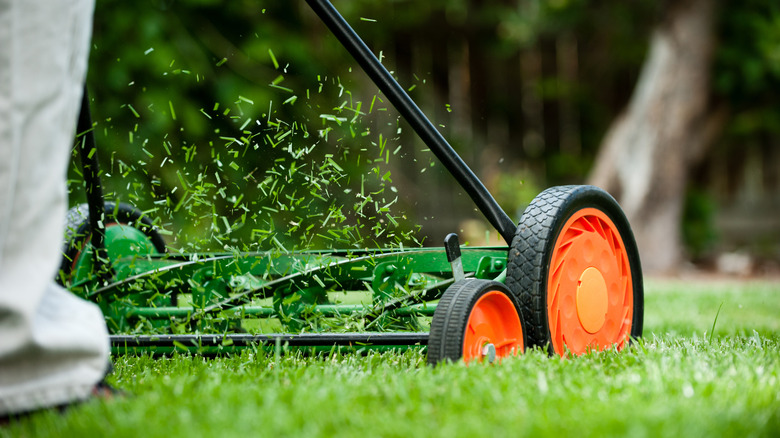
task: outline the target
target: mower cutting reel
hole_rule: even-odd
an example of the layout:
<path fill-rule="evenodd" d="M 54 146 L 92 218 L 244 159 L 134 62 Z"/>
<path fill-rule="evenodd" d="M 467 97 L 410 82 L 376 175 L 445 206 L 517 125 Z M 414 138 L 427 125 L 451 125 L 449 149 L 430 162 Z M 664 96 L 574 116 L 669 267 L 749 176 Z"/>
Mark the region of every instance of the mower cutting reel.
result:
<path fill-rule="evenodd" d="M 59 284 L 71 283 L 73 277 L 83 277 L 106 267 L 103 263 L 96 267 L 95 260 L 97 255 L 94 250 L 93 237 L 96 233 L 101 233 L 101 241 L 106 251 L 105 257 L 109 260 L 116 260 L 125 257 L 152 254 L 164 254 L 166 250 L 165 241 L 154 226 L 151 219 L 138 209 L 128 204 L 109 202 L 104 202 L 103 209 L 104 215 L 97 232 L 93 232 L 94 225 L 90 221 L 89 204 L 84 204 L 71 208 L 66 214 L 66 226 L 62 260 L 59 275 L 57 279 Z M 98 275 L 104 277 L 105 272 Z"/>
<path fill-rule="evenodd" d="M 307 348 L 317 351 L 344 348 L 363 350 L 428 345 L 428 363 L 460 360 L 492 363 L 537 346 L 559 355 L 626 346 L 631 338 L 641 336 L 643 307 L 642 275 L 637 250 L 628 222 L 616 202 L 602 190 L 587 185 L 549 188 L 531 202 L 517 227 L 484 186 L 371 51 L 327 0 L 306 0 L 313 9 L 449 171 L 489 221 L 511 245 L 507 256 L 507 247 L 461 248 L 454 233 L 445 238 L 445 248 L 378 250 L 271 251 L 244 253 L 166 253 L 164 244 L 147 217 L 128 205 L 104 203 L 98 177 L 96 155 L 91 142 L 91 124 L 81 118 L 79 131 L 88 133 L 81 147 L 89 205 L 76 210 L 89 213 L 67 245 L 61 278 L 68 287 L 97 302 L 106 314 L 115 352 L 168 352 L 181 348 L 210 354 L 250 347 L 278 352 L 284 348 Z"/>

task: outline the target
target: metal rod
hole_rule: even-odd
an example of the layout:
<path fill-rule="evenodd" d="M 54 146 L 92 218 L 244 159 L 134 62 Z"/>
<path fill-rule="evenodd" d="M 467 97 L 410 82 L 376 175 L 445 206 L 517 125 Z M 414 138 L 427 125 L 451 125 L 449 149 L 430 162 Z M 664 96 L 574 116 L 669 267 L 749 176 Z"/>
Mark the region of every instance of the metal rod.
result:
<path fill-rule="evenodd" d="M 363 332 L 361 333 L 326 333 L 304 334 L 274 334 L 258 335 L 236 334 L 214 335 L 114 335 L 110 336 L 111 346 L 116 347 L 166 347 L 178 344 L 185 346 L 200 346 L 204 347 L 225 345 L 228 339 L 233 346 L 243 346 L 265 344 L 285 344 L 289 346 L 335 346 L 374 345 L 428 345 L 429 332 Z"/>
<path fill-rule="evenodd" d="M 100 279 L 110 278 L 110 270 L 106 268 L 107 253 L 104 242 L 105 228 L 103 220 L 105 216 L 104 205 L 104 199 L 99 171 L 98 155 L 95 142 L 89 103 L 89 98 L 86 85 L 83 91 L 81 107 L 76 131 L 81 135 L 78 151 L 82 167 L 89 214 L 89 222 L 91 233 L 91 238 L 90 242 L 94 251 L 94 267 Z"/>
<path fill-rule="evenodd" d="M 134 307 L 127 310 L 127 317 L 161 318 L 162 317 L 188 317 L 197 310 L 190 307 Z M 314 311 L 324 317 L 334 317 L 338 316 L 364 312 L 371 309 L 363 305 L 341 304 L 324 304 L 315 306 Z M 223 309 L 227 312 L 234 312 L 238 315 L 254 316 L 259 317 L 274 317 L 279 314 L 273 307 L 255 306 L 238 306 L 233 308 Z M 401 307 L 394 310 L 400 316 L 423 315 L 432 316 L 437 306 L 435 303 L 423 303 Z"/>
<path fill-rule="evenodd" d="M 422 140 L 429 147 L 475 203 L 477 207 L 502 236 L 507 243 L 511 243 L 517 226 L 500 206 L 481 182 L 405 91 L 380 62 L 373 53 L 328 0 L 306 0 L 308 4 L 354 58 L 372 80 L 387 97 Z"/>

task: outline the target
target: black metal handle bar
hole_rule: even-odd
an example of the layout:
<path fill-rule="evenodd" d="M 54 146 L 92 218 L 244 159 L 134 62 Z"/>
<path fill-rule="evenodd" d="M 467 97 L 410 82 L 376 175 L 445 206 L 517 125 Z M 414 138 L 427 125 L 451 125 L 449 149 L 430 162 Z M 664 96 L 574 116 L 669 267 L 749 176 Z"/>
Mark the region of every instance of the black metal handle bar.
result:
<path fill-rule="evenodd" d="M 309 5 L 390 101 L 424 142 L 429 147 L 475 203 L 477 207 L 509 244 L 512 240 L 517 226 L 499 205 L 482 183 L 420 109 L 335 8 L 328 0 L 306 0 Z"/>
<path fill-rule="evenodd" d="M 106 263 L 108 257 L 104 242 L 105 224 L 104 198 L 101 184 L 97 149 L 96 148 L 90 108 L 88 91 L 85 84 L 83 91 L 81 107 L 77 125 L 77 133 L 82 136 L 77 146 L 82 167 L 85 184 L 91 234 L 90 242 L 94 252 L 93 256 L 94 270 L 102 281 L 111 277 L 110 268 Z"/>

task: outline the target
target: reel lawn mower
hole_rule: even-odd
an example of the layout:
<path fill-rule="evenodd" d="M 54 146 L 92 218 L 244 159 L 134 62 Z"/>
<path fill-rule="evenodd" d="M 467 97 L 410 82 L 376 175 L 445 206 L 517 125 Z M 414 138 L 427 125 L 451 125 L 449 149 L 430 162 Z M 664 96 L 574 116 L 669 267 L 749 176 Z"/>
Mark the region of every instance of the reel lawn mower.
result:
<path fill-rule="evenodd" d="M 528 206 L 517 224 L 502 210 L 490 193 L 328 0 L 306 0 L 310 6 L 457 181 L 510 247 L 461 248 L 456 234 L 446 236 L 443 248 L 205 253 L 167 253 L 165 242 L 148 217 L 129 204 L 104 202 L 86 92 L 78 128 L 83 134 L 79 148 L 88 202 L 68 212 L 68 229 L 59 281 L 77 293 L 99 304 L 107 319 L 114 353 L 190 351 L 217 355 L 245 347 L 279 352 L 281 348 L 302 348 L 316 351 L 340 349 L 369 350 L 427 346 L 428 362 L 481 360 L 491 362 L 536 346 L 558 356 L 624 346 L 643 333 L 643 281 L 638 252 L 628 221 L 613 197 L 594 186 L 563 186 L 545 189 Z M 276 318 L 283 329 L 276 333 L 242 334 L 242 323 Z M 344 320 L 353 321 L 360 331 L 341 330 Z M 422 331 L 421 317 L 432 317 L 429 331 Z M 149 334 L 136 334 L 140 322 Z"/>

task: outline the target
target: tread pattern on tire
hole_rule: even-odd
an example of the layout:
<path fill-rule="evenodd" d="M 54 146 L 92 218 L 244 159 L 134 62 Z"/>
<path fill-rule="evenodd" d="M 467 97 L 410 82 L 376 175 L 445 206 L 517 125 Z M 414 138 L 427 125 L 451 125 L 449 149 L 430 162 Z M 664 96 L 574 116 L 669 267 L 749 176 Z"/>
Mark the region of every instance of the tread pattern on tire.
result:
<path fill-rule="evenodd" d="M 433 365 L 443 361 L 459 361 L 463 355 L 463 346 L 465 329 L 473 307 L 477 300 L 489 290 L 503 290 L 514 303 L 517 311 L 516 301 L 505 285 L 494 281 L 473 279 L 467 279 L 456 282 L 447 289 L 439 302 L 431 324 L 428 348 L 428 364 Z"/>
<path fill-rule="evenodd" d="M 511 244 L 508 257 L 506 285 L 516 297 L 519 304 L 529 346 L 545 348 L 552 353 L 548 323 L 546 296 L 546 277 L 552 251 L 553 240 L 565 220 L 573 212 L 571 203 L 587 203 L 591 198 L 594 205 L 598 207 L 605 201 L 613 203 L 619 210 L 612 215 L 621 215 L 621 218 L 611 218 L 617 223 L 628 223 L 613 198 L 601 189 L 586 185 L 570 185 L 549 188 L 538 195 L 524 211 Z M 641 297 L 641 268 L 632 235 L 627 236 L 620 232 L 625 245 L 633 245 L 633 254 L 629 255 L 632 273 L 636 267 L 640 272 L 639 289 L 634 292 Z M 632 326 L 632 336 L 635 326 L 641 335 L 642 324 L 641 310 L 637 318 L 636 307 L 643 308 L 643 304 L 635 299 L 634 326 Z"/>

